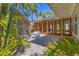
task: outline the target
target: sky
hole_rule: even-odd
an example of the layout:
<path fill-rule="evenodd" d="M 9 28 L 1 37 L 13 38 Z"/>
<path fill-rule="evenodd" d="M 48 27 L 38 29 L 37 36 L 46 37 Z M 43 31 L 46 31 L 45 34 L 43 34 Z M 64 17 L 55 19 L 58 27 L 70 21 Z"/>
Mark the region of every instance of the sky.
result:
<path fill-rule="evenodd" d="M 47 4 L 43 3 L 39 3 L 39 6 L 37 8 L 37 13 L 39 13 L 42 9 L 43 13 L 47 12 L 54 13 L 52 9 L 51 11 L 51 9 Z M 23 16 L 24 15 L 26 17 L 24 14 L 23 10 L 22 12 L 22 7 L 20 3 L 19 10 Z M 32 15 L 31 15 L 28 17 L 29 21 L 32 21 Z M 35 14 L 33 17 L 33 20 L 37 20 L 37 18 Z"/>

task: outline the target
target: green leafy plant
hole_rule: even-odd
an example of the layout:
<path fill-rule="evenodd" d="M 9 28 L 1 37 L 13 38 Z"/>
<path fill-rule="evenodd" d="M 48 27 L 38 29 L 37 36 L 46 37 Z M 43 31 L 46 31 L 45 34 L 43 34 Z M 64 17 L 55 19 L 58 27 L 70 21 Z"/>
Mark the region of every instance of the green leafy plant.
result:
<path fill-rule="evenodd" d="M 30 42 L 28 41 L 29 37 L 28 37 L 18 40 L 18 44 L 22 46 L 23 47 L 27 45 L 28 46 L 30 46 Z"/>
<path fill-rule="evenodd" d="M 10 55 L 12 52 L 8 49 L 2 49 L 0 52 L 0 56 L 10 56 Z"/>
<path fill-rule="evenodd" d="M 50 48 L 48 50 L 44 52 L 45 55 L 54 56 L 62 56 L 66 55 L 64 56 L 69 55 L 67 56 L 79 55 L 79 49 L 78 45 L 75 40 L 71 37 L 66 36 L 62 38 L 58 41 L 55 41 L 51 43 L 52 42 L 49 43 L 47 47 Z"/>
<path fill-rule="evenodd" d="M 1 17 L 2 19 L 0 20 L 0 26 L 1 28 L 0 29 L 2 29 L 2 32 L 0 32 L 0 43 L 3 43 L 3 44 L 1 44 L 2 46 L 0 46 L 0 54 L 1 56 L 8 56 L 11 55 L 11 53 L 12 53 L 13 49 L 18 45 L 18 42 L 20 45 L 24 47 L 25 45 L 29 45 L 30 46 L 30 43 L 28 41 L 25 41 L 25 39 L 19 40 L 16 39 L 16 36 L 20 35 L 18 33 L 19 31 L 17 31 L 18 29 L 15 28 L 15 29 L 13 28 L 14 27 L 13 25 L 16 24 L 16 25 L 19 25 L 18 22 L 20 19 L 23 19 L 21 16 L 22 16 L 21 13 L 18 14 L 18 13 L 14 13 L 18 11 L 18 6 L 20 5 L 16 3 L 16 4 L 13 3 L 11 4 L 9 3 L 9 4 L 1 4 L 2 17 Z M 32 5 L 32 4 L 22 4 L 22 6 L 24 11 L 26 10 L 26 11 L 29 11 L 28 13 L 27 12 L 24 12 L 27 18 L 29 14 L 30 15 L 30 11 L 33 11 L 33 13 L 36 12 L 36 8 L 35 9 L 36 5 Z M 20 15 L 20 16 L 17 16 L 17 15 Z M 14 8 L 15 5 L 15 8 Z M 16 19 L 19 19 L 19 20 Z M 35 6 L 35 7 L 34 6 Z M 16 30 L 15 29 L 16 29 Z"/>
<path fill-rule="evenodd" d="M 9 56 L 13 53 L 13 49 L 17 46 L 17 40 L 13 40 L 12 42 L 11 40 L 11 43 L 5 47 L 5 49 L 2 47 L 0 47 L 0 56 Z"/>

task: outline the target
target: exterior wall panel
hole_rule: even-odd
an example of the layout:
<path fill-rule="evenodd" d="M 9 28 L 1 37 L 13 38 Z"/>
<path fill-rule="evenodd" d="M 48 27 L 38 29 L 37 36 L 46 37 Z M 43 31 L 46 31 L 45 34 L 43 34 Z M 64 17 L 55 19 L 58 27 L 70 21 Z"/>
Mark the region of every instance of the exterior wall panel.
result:
<path fill-rule="evenodd" d="M 73 12 L 72 17 L 72 37 L 74 37 L 78 39 L 79 39 L 79 4 L 76 4 L 76 5 Z"/>

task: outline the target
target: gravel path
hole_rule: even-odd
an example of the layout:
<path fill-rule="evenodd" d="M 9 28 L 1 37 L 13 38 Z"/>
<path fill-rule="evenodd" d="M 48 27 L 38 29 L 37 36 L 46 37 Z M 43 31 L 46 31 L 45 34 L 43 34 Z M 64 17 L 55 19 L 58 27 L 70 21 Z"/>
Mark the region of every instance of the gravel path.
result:
<path fill-rule="evenodd" d="M 48 49 L 44 46 L 49 42 L 55 40 L 57 40 L 61 37 L 53 36 L 45 35 L 40 38 L 36 39 L 32 38 L 30 39 L 31 45 L 31 47 L 27 48 L 25 48 L 25 52 L 21 54 L 22 53 L 18 53 L 17 55 L 22 56 L 34 56 L 39 55 L 39 56 L 43 55 L 43 51 L 46 51 Z"/>
<path fill-rule="evenodd" d="M 29 48 L 25 48 L 25 52 L 22 54 L 18 53 L 17 56 L 32 56 L 39 55 L 39 56 L 43 55 L 43 51 L 47 50 L 47 48 L 43 46 L 37 44 L 31 43 L 31 47 Z"/>

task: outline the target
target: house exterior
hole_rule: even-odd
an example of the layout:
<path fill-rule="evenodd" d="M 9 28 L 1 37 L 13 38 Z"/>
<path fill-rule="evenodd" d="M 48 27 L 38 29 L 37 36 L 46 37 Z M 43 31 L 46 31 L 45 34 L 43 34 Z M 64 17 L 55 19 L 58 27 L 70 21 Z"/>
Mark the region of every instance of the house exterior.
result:
<path fill-rule="evenodd" d="M 33 30 L 36 31 L 40 31 L 42 33 L 40 34 L 45 34 L 58 35 L 71 35 L 71 18 L 64 18 L 62 19 L 51 19 L 39 21 L 36 21 L 34 22 L 34 26 Z"/>
<path fill-rule="evenodd" d="M 79 39 L 79 4 L 71 3 L 72 4 L 68 3 L 64 4 L 66 3 L 59 3 L 55 4 L 51 3 L 52 4 L 48 4 L 55 12 L 55 14 L 60 18 L 55 19 L 51 19 L 45 20 L 34 21 L 34 26 L 33 30 L 35 31 L 39 31 L 43 34 L 48 34 L 55 35 L 59 35 L 63 36 L 64 35 L 68 35 L 73 37 Z"/>
<path fill-rule="evenodd" d="M 72 36 L 78 39 L 79 39 L 79 4 L 76 4 L 75 8 L 72 14 Z"/>

